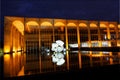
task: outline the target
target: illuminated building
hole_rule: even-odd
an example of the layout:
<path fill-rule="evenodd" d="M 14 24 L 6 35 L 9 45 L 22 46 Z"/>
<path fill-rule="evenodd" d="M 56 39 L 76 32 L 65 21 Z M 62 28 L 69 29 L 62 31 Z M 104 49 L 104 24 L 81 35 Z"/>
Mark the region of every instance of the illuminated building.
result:
<path fill-rule="evenodd" d="M 79 48 L 84 47 L 106 47 L 119 47 L 120 45 L 120 27 L 117 22 L 107 21 L 95 21 L 79 20 L 61 19 L 43 18 L 36 18 L 20 17 L 16 17 L 6 16 L 4 19 L 4 52 L 14 52 L 24 50 L 24 51 L 33 50 L 38 50 L 42 47 L 44 47 L 50 49 L 51 49 L 51 45 L 54 41 L 58 40 L 62 40 L 65 44 L 66 49 L 68 49 L 71 47 L 75 47 L 75 46 Z"/>

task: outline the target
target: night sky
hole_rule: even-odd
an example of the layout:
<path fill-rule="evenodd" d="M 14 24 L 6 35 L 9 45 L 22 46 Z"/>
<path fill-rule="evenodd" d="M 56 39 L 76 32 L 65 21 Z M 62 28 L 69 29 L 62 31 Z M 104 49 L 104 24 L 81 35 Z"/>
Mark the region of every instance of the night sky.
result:
<path fill-rule="evenodd" d="M 3 22 L 4 20 L 3 16 L 15 16 L 28 17 L 51 18 L 56 18 L 73 19 L 89 20 L 93 20 L 114 21 L 119 21 L 119 0 L 2 0 L 1 7 L 2 11 L 1 12 L 2 16 L 1 21 Z M 2 35 L 3 29 L 3 23 L 0 27 L 1 27 L 1 33 Z M 0 34 L 0 37 L 2 36 Z"/>
<path fill-rule="evenodd" d="M 5 15 L 15 16 L 32 17 L 41 17 L 56 18 L 60 18 L 77 19 L 94 20 L 105 20 L 114 21 L 118 21 L 119 9 L 119 0 L 3 0 L 2 3 L 4 7 L 2 7 L 4 16 Z"/>

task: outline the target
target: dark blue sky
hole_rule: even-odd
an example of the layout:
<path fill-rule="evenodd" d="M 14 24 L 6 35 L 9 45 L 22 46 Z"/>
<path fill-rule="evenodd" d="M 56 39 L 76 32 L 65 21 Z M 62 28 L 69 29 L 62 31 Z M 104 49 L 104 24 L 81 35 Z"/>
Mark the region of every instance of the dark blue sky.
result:
<path fill-rule="evenodd" d="M 112 21 L 116 21 L 118 22 L 120 18 L 119 13 L 119 0 L 0 0 L 1 4 L 1 9 L 3 10 L 0 10 L 1 11 L 0 18 L 1 19 L 0 26 L 0 41 L 3 40 L 3 32 L 4 20 L 4 16 L 15 16 L 30 17 L 34 17 L 51 18 L 57 18 L 74 19 L 91 20 L 95 20 Z"/>
<path fill-rule="evenodd" d="M 41 17 L 58 18 L 62 18 L 77 19 L 94 20 L 105 20 L 114 21 L 118 21 L 119 17 L 119 0 L 2 0 L 3 7 L 2 5 L 2 7 L 4 16 L 5 15 L 15 16 L 32 17 Z"/>

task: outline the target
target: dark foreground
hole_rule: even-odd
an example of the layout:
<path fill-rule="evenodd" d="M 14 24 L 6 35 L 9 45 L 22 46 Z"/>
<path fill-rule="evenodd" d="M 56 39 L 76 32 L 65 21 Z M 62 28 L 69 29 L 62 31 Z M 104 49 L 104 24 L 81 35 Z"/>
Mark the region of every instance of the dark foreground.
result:
<path fill-rule="evenodd" d="M 6 78 L 3 79 L 6 80 L 92 80 L 90 79 L 94 80 L 92 79 L 97 80 L 105 80 L 103 79 L 110 80 L 108 79 L 113 80 L 120 80 L 120 64 L 116 64 L 114 65 L 110 65 L 99 67 L 95 67 L 87 69 L 85 68 L 80 69 L 82 70 L 74 71 L 58 72 L 52 73 L 38 74 L 34 75 L 30 75 L 18 77 Z"/>

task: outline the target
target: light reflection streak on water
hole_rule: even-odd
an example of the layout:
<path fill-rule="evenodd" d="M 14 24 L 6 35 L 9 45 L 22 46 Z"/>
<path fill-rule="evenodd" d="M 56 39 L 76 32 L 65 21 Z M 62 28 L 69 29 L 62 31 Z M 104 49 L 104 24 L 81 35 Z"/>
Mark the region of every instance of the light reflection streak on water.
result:
<path fill-rule="evenodd" d="M 58 71 L 75 70 L 82 69 L 82 68 L 86 68 L 98 66 L 110 65 L 115 64 L 120 64 L 120 52 L 106 52 L 100 51 L 102 52 L 96 51 L 72 51 L 74 52 L 70 51 L 70 52 L 67 51 L 65 55 L 65 63 L 63 65 L 59 66 L 57 66 L 52 62 L 51 57 L 52 53 L 49 53 L 49 55 L 44 53 L 45 54 L 36 53 L 38 52 L 32 53 L 19 53 L 21 52 L 17 53 L 9 54 L 4 54 L 3 59 L 4 57 L 4 73 L 5 77 L 21 76 L 34 74 L 39 73 L 55 72 Z"/>

